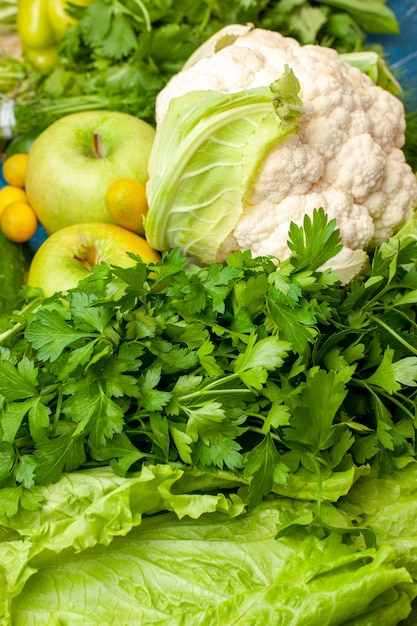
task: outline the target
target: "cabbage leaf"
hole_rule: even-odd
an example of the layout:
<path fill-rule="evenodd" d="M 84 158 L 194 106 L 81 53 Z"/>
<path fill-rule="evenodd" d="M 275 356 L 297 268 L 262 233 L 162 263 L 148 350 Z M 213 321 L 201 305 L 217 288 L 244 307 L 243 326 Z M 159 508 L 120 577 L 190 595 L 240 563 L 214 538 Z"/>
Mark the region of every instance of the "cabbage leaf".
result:
<path fill-rule="evenodd" d="M 257 170 L 271 147 L 298 129 L 297 117 L 302 114 L 302 103 L 298 96 L 300 85 L 290 68 L 286 67 L 282 76 L 271 85 L 227 94 L 210 91 L 192 91 L 170 101 L 166 115 L 158 126 L 149 163 L 149 178 L 147 186 L 148 212 L 145 221 L 146 237 L 151 246 L 161 251 L 179 247 L 185 255 L 197 258 L 204 263 L 215 262 L 220 246 L 237 224 L 243 211 L 246 193 Z"/>

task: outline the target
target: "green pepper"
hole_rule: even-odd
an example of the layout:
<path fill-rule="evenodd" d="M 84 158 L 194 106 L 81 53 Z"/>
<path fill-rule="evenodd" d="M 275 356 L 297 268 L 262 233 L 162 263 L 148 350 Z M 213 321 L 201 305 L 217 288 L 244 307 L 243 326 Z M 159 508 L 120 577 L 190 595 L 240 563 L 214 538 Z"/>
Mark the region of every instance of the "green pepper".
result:
<path fill-rule="evenodd" d="M 65 32 L 67 26 L 75 21 L 66 13 L 67 0 L 18 0 L 17 27 L 23 53 L 28 60 L 39 69 L 48 70 L 57 65 L 58 61 L 57 45 Z M 73 0 L 74 4 L 85 5 L 89 4 L 92 0 Z"/>

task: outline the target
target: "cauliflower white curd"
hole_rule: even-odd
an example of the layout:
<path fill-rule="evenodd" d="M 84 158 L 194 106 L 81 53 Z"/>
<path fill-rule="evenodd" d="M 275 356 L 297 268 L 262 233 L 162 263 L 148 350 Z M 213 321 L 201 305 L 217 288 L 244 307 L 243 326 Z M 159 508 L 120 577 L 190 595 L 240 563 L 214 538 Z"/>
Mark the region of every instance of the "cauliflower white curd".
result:
<path fill-rule="evenodd" d="M 402 152 L 405 139 L 405 115 L 402 101 L 374 83 L 369 77 L 343 60 L 334 49 L 313 45 L 301 45 L 295 40 L 270 31 L 247 26 L 233 26 L 222 30 L 190 59 L 182 71 L 173 77 L 158 96 L 156 112 L 158 125 L 164 117 L 171 99 L 194 90 L 211 90 L 225 94 L 272 84 L 283 72 L 286 65 L 292 69 L 300 84 L 300 95 L 304 111 L 298 120 L 299 130 L 270 148 L 247 189 L 240 218 L 221 245 L 216 260 L 224 260 L 229 251 L 250 249 L 254 255 L 273 255 L 282 260 L 290 254 L 287 244 L 290 221 L 301 224 L 305 214 L 311 214 L 315 208 L 323 207 L 329 218 L 335 218 L 344 245 L 353 249 L 369 249 L 385 241 L 399 229 L 417 203 L 417 181 Z"/>

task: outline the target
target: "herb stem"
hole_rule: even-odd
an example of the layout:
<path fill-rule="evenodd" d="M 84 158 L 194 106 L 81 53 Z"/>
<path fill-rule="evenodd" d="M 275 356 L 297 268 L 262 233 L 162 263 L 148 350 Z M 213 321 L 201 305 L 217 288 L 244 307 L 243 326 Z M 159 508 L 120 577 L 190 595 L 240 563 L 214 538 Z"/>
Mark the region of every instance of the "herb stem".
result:
<path fill-rule="evenodd" d="M 180 397 L 180 401 L 188 400 L 205 395 L 215 388 L 216 390 L 218 386 L 238 378 L 237 374 L 233 373 L 224 377 L 220 379 L 217 379 L 208 384 L 203 388 L 193 392 L 191 392 Z M 223 392 L 230 393 L 246 392 L 250 391 L 252 394 L 251 390 L 245 389 L 229 389 L 227 390 L 223 390 Z M 220 393 L 218 389 L 216 393 Z"/>
<path fill-rule="evenodd" d="M 396 395 L 387 393 L 384 389 L 378 387 L 376 392 L 373 386 L 364 381 L 360 379 L 356 379 L 352 378 L 350 382 L 351 385 L 359 387 L 366 390 L 377 397 L 379 395 L 389 400 L 390 401 L 403 411 L 414 421 L 415 415 L 402 403 L 404 402 L 409 402 L 413 407 L 414 405 L 413 401 L 402 394 L 397 392 L 394 394 Z"/>
<path fill-rule="evenodd" d="M 52 431 L 52 436 L 53 438 L 56 434 L 57 426 L 58 424 L 61 411 L 62 403 L 62 393 L 61 389 L 58 389 L 58 398 L 53 420 Z"/>
<path fill-rule="evenodd" d="M 204 389 L 193 394 L 189 394 L 180 397 L 180 401 L 185 398 L 190 400 L 190 397 L 196 397 L 209 395 L 213 395 L 218 396 L 216 395 L 241 394 L 253 394 L 252 390 L 247 388 L 241 389 L 232 388 L 222 389 L 212 389 L 208 390 L 205 387 Z"/>
<path fill-rule="evenodd" d="M 260 428 L 256 426 L 251 426 L 247 429 L 250 431 L 258 434 L 265 435 L 265 432 Z M 282 444 L 280 437 L 276 434 L 270 431 L 269 436 L 276 441 Z M 256 414 L 252 414 L 249 416 L 254 417 L 258 417 L 263 419 L 261 415 Z"/>
<path fill-rule="evenodd" d="M 21 330 L 27 325 L 27 321 L 17 322 L 17 323 L 9 329 L 0 333 L 0 345 Z M 42 298 L 38 298 L 31 302 L 19 311 L 19 316 L 23 316 L 30 312 L 35 312 L 41 305 Z"/>
<path fill-rule="evenodd" d="M 384 321 L 373 315 L 369 315 L 369 319 L 376 323 L 382 327 L 393 337 L 405 347 L 415 355 L 417 355 L 417 350 L 408 342 L 404 339 L 387 324 Z"/>
<path fill-rule="evenodd" d="M 122 4 L 118 1 L 117 5 L 121 12 L 129 15 L 136 21 L 140 23 L 144 20 L 147 32 L 151 32 L 152 29 L 151 20 L 148 12 L 141 0 L 133 0 L 139 8 L 143 16 L 143 20 L 138 17 L 135 13 L 129 10 Z"/>

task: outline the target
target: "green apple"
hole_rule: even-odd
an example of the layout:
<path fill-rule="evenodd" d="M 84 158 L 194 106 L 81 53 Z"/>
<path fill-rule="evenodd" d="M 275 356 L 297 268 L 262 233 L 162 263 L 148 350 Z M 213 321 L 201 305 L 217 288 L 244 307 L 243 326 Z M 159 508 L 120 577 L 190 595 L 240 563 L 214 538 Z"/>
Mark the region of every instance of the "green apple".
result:
<path fill-rule="evenodd" d="M 87 222 L 113 223 L 105 204 L 105 194 L 110 184 L 119 179 L 130 178 L 145 184 L 148 178 L 148 162 L 155 134 L 154 128 L 144 121 L 129 114 L 111 111 L 86 111 L 65 116 L 52 124 L 36 138 L 30 149 L 26 177 L 26 190 L 29 201 L 46 232 L 50 234 L 69 225 Z"/>
<path fill-rule="evenodd" d="M 117 225 L 105 223 L 84 223 L 68 226 L 59 230 L 48 237 L 35 253 L 30 264 L 27 281 L 28 285 L 42 289 L 47 297 L 58 291 L 64 291 L 76 287 L 81 279 L 85 278 L 91 272 L 91 268 L 103 261 L 111 265 L 122 267 L 132 266 L 135 262 L 126 252 L 131 252 L 140 256 L 145 263 L 157 262 L 161 256 L 151 248 L 144 238 Z"/>

